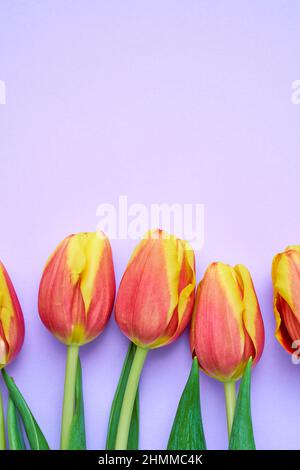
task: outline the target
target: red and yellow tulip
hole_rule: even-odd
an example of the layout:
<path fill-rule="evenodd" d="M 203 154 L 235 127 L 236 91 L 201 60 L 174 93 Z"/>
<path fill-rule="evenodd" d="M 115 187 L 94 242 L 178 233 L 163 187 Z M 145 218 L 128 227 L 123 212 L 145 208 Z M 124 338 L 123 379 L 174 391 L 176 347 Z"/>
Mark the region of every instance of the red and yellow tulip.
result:
<path fill-rule="evenodd" d="M 195 291 L 195 263 L 193 250 L 187 242 L 158 229 L 148 232 L 134 251 L 121 281 L 117 297 L 116 308 L 116 320 L 123 333 L 137 346 L 127 382 L 120 414 L 115 444 L 115 449 L 122 450 L 127 449 L 128 437 L 134 402 L 136 396 L 140 375 L 149 349 L 157 348 L 171 343 L 177 339 L 190 321 L 194 302 Z"/>
<path fill-rule="evenodd" d="M 218 262 L 210 265 L 198 287 L 191 330 L 191 350 L 197 356 L 200 367 L 210 376 L 224 382 L 237 380 L 241 377 L 250 357 L 253 359 L 253 364 L 257 363 L 262 353 L 264 345 L 264 327 L 259 305 L 250 274 L 246 267 L 240 264 L 234 267 Z"/>
<path fill-rule="evenodd" d="M 115 294 L 115 280 L 112 254 L 109 241 L 102 232 L 80 233 L 66 237 L 59 245 L 49 259 L 43 272 L 39 292 L 39 311 L 42 322 L 57 338 L 68 346 L 66 366 L 61 435 L 61 449 L 69 449 L 70 435 L 75 403 L 75 391 L 78 362 L 79 347 L 91 341 L 100 334 L 106 325 L 112 312 Z"/>
<path fill-rule="evenodd" d="M 156 348 L 171 343 L 180 335 L 187 325 L 191 317 L 194 300 L 195 278 L 195 264 L 193 250 L 187 242 L 165 232 L 161 230 L 154 230 L 147 233 L 145 237 L 136 248 L 132 255 L 122 279 L 117 296 L 116 307 L 116 320 L 123 333 L 138 346 L 148 348 Z"/>
<path fill-rule="evenodd" d="M 280 344 L 290 353 L 296 350 L 292 348 L 293 342 L 300 339 L 300 246 L 289 246 L 283 252 L 276 255 L 273 260 L 272 269 L 272 276 L 274 291 L 274 311 L 276 323 L 276 330 L 275 335 Z"/>
<path fill-rule="evenodd" d="M 92 340 L 101 333 L 108 321 L 112 311 L 115 294 L 115 279 L 111 248 L 109 241 L 103 233 L 81 233 L 66 237 L 56 249 L 48 261 L 44 270 L 39 289 L 39 311 L 42 322 L 57 338 L 67 345 L 72 344 L 82 345 Z"/>
<path fill-rule="evenodd" d="M 4 367 L 15 358 L 23 345 L 25 328 L 24 327 L 24 320 L 22 311 L 14 288 L 10 278 L 3 264 L 0 261 L 0 369 Z"/>

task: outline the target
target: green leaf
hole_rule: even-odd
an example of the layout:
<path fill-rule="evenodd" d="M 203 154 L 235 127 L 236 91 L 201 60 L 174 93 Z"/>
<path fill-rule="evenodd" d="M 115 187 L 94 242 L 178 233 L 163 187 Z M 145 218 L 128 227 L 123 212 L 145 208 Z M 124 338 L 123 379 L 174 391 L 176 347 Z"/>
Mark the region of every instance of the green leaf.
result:
<path fill-rule="evenodd" d="M 250 394 L 251 384 L 251 373 L 252 359 L 250 358 L 246 367 L 240 384 L 233 422 L 229 444 L 229 450 L 255 450 L 255 442 L 253 432 L 251 413 L 251 398 Z"/>
<path fill-rule="evenodd" d="M 49 448 L 48 444 L 42 432 L 23 397 L 18 388 L 15 384 L 14 381 L 7 373 L 3 368 L 2 370 L 2 374 L 7 388 L 10 396 L 13 401 L 16 408 L 22 420 L 24 427 L 30 446 L 32 450 L 48 450 Z"/>
<path fill-rule="evenodd" d="M 18 416 L 16 408 L 14 403 L 10 396 L 9 397 L 8 402 L 7 421 L 8 437 L 10 450 L 26 450 L 26 448 Z"/>
<path fill-rule="evenodd" d="M 114 450 L 120 414 L 128 378 L 136 350 L 136 346 L 132 343 L 130 343 L 119 380 L 111 408 L 108 429 L 106 444 L 106 450 Z M 138 450 L 139 430 L 139 405 L 138 390 L 137 392 L 132 415 L 127 448 L 129 450 Z"/>
<path fill-rule="evenodd" d="M 70 431 L 69 448 L 71 450 L 86 450 L 86 438 L 85 429 L 84 406 L 82 384 L 82 372 L 80 358 L 78 357 L 77 373 L 76 377 L 75 394 L 75 406 L 73 418 Z"/>
<path fill-rule="evenodd" d="M 196 356 L 193 361 L 190 374 L 179 403 L 169 439 L 167 450 L 206 450 L 206 444 L 203 427 L 202 420 L 200 402 L 199 379 L 199 368 Z"/>

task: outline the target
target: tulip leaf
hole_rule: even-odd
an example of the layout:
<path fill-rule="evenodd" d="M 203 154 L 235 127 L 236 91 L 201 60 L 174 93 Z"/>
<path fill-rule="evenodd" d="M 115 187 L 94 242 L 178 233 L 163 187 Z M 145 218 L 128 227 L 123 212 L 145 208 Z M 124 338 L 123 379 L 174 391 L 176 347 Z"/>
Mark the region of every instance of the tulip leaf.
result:
<path fill-rule="evenodd" d="M 7 425 L 9 445 L 10 450 L 26 450 L 26 448 L 23 436 L 19 418 L 17 410 L 13 401 L 9 395 L 8 403 L 7 418 Z"/>
<path fill-rule="evenodd" d="M 124 396 L 129 375 L 136 350 L 134 343 L 130 343 L 121 373 L 111 408 L 108 429 L 106 444 L 106 450 L 114 450 L 120 414 Z M 139 432 L 139 403 L 138 390 L 137 392 L 132 415 L 130 428 L 127 447 L 128 450 L 138 450 Z"/>
<path fill-rule="evenodd" d="M 85 429 L 84 406 L 82 384 L 82 372 L 80 359 L 78 356 L 77 373 L 76 377 L 75 394 L 75 406 L 73 418 L 71 425 L 69 443 L 68 450 L 86 450 L 86 436 Z"/>
<path fill-rule="evenodd" d="M 30 446 L 32 450 L 48 450 L 49 446 L 40 428 L 30 410 L 26 402 L 14 381 L 7 373 L 3 368 L 2 370 L 2 374 L 7 388 L 10 396 L 22 420 L 24 427 Z"/>
<path fill-rule="evenodd" d="M 245 369 L 240 385 L 239 390 L 235 411 L 229 444 L 229 450 L 255 450 L 255 442 L 254 438 L 251 414 L 251 373 L 252 359 L 250 358 Z"/>
<path fill-rule="evenodd" d="M 206 444 L 202 421 L 200 401 L 199 376 L 199 368 L 196 356 L 193 361 L 189 377 L 181 397 L 173 424 L 167 448 L 169 450 L 206 450 Z"/>

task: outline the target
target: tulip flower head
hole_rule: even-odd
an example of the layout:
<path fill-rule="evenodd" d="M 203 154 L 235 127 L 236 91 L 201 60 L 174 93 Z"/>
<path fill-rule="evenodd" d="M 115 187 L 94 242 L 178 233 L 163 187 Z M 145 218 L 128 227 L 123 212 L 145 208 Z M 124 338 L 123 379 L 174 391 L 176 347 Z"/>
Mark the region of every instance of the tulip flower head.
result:
<path fill-rule="evenodd" d="M 251 356 L 255 365 L 262 354 L 264 343 L 264 328 L 259 305 L 250 274 L 246 267 L 239 265 L 232 267 L 223 263 L 217 262 L 210 265 L 198 287 L 191 329 L 191 347 L 193 354 L 197 356 L 200 367 L 209 375 L 221 381 L 236 381 L 241 377 L 248 361 Z"/>
<path fill-rule="evenodd" d="M 283 252 L 276 255 L 273 260 L 272 269 L 272 276 L 274 291 L 274 311 L 276 323 L 276 330 L 275 335 L 280 344 L 290 353 L 296 352 L 292 345 L 295 341 L 300 340 L 300 246 L 289 246 Z"/>
<path fill-rule="evenodd" d="M 24 339 L 24 333 L 25 331 L 23 314 L 15 290 L 8 274 L 3 264 L 0 261 L 0 369 L 4 367 L 15 358 L 22 346 Z"/>
<path fill-rule="evenodd" d="M 112 311 L 115 294 L 115 279 L 111 248 L 109 241 L 102 232 L 93 233 L 81 233 L 69 236 L 63 240 L 51 256 L 47 263 L 41 280 L 39 292 L 39 311 L 42 322 L 59 340 L 68 345 L 73 344 L 82 345 L 92 340 L 101 333 L 108 321 Z"/>
<path fill-rule="evenodd" d="M 183 332 L 191 317 L 194 300 L 195 278 L 195 264 L 193 250 L 187 242 L 165 232 L 157 229 L 148 232 L 134 251 L 121 281 L 117 297 L 116 308 L 116 320 L 123 333 L 138 346 L 148 348 L 156 348 L 171 343 Z"/>

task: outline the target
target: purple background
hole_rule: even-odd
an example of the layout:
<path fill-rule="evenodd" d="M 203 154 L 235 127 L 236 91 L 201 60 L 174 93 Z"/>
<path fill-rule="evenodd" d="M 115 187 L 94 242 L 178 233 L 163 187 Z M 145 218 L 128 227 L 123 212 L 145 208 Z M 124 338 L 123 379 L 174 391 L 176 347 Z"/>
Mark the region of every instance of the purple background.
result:
<path fill-rule="evenodd" d="M 266 329 L 266 347 L 262 358 L 253 375 L 253 417 L 257 447 L 261 449 L 300 448 L 299 426 L 300 422 L 299 392 L 300 371 L 275 340 L 270 269 L 273 255 L 289 244 L 299 244 L 299 172 L 300 106 L 291 104 L 292 82 L 300 77 L 300 3 L 296 1 L 157 1 L 20 1 L 2 0 L 0 12 L 0 79 L 5 80 L 7 88 L 7 104 L 0 107 L 0 192 L 1 210 L 0 255 L 11 276 L 23 307 L 27 327 L 25 344 L 19 357 L 8 369 L 19 385 L 53 448 L 58 447 L 66 350 L 43 327 L 37 314 L 37 291 L 44 263 L 59 241 L 71 232 L 95 230 L 97 224 L 96 207 L 103 202 L 116 204 L 120 194 L 128 195 L 128 203 L 185 202 L 205 204 L 205 244 L 201 253 L 197 253 L 197 277 L 199 281 L 209 261 L 218 260 L 247 265 L 252 273 L 261 305 Z M 176 408 L 192 362 L 186 333 L 174 345 L 149 353 L 141 382 L 141 448 L 165 448 Z M 104 448 L 109 410 L 128 343 L 112 318 L 105 332 L 93 343 L 82 348 L 88 448 Z M 201 373 L 202 410 L 208 448 L 226 448 L 227 439 L 222 385 Z M 135 242 L 129 241 L 112 241 L 117 281 L 121 276 Z"/>

